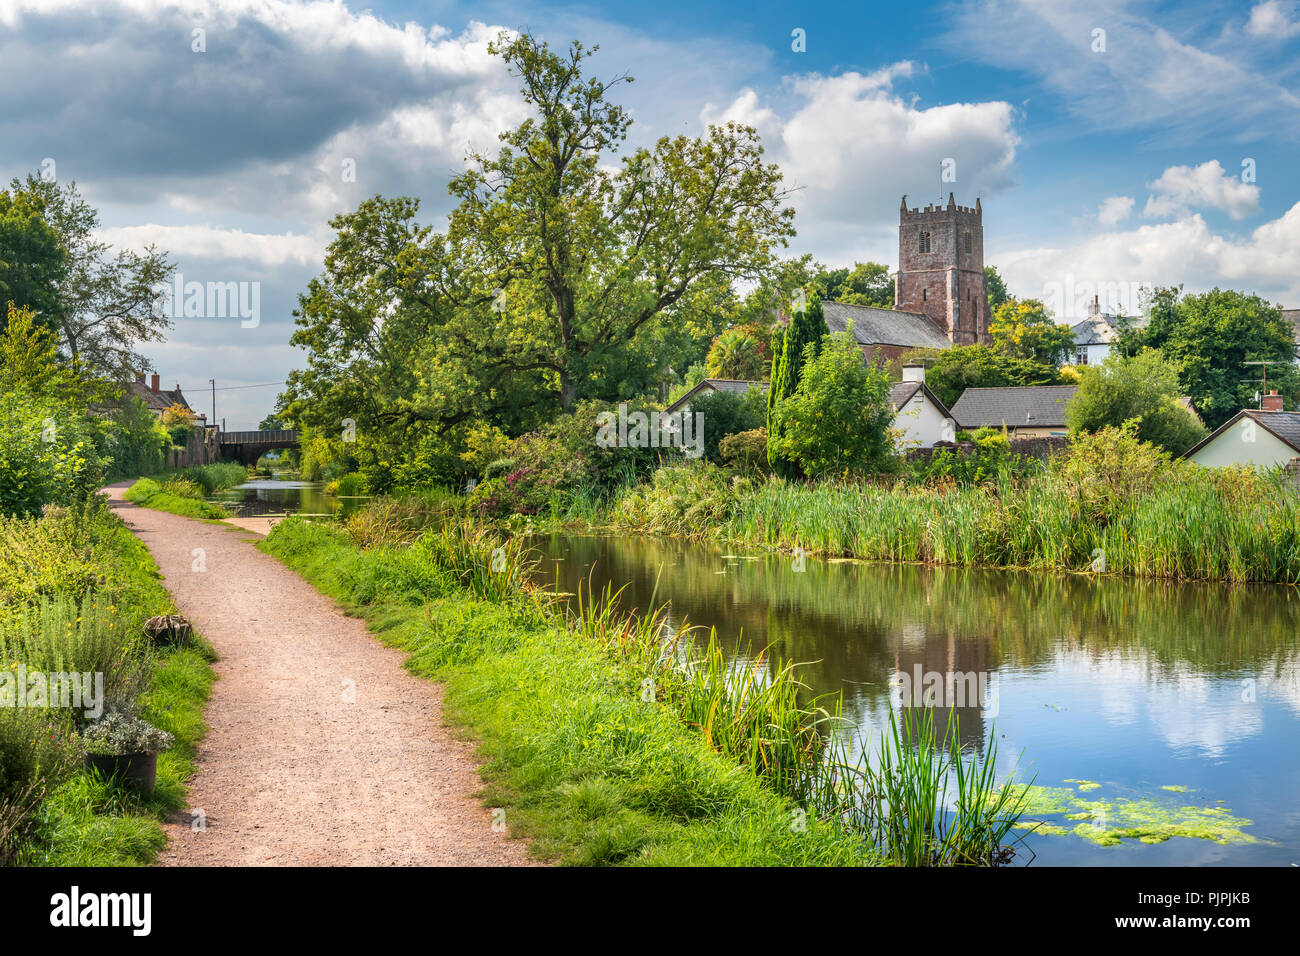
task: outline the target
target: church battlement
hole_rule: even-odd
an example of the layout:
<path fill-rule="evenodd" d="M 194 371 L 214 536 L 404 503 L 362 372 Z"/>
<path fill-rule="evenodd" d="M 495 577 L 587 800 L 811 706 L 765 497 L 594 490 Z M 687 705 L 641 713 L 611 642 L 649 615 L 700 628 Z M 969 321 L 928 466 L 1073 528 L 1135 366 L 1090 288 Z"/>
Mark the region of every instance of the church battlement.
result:
<path fill-rule="evenodd" d="M 974 207 L 959 206 L 950 192 L 947 204 L 929 204 L 924 207 L 909 208 L 905 194 L 900 205 L 899 248 L 898 271 L 895 275 L 895 309 L 925 313 L 954 344 L 975 344 L 988 342 L 989 314 L 983 256 L 982 205 L 978 197 Z"/>

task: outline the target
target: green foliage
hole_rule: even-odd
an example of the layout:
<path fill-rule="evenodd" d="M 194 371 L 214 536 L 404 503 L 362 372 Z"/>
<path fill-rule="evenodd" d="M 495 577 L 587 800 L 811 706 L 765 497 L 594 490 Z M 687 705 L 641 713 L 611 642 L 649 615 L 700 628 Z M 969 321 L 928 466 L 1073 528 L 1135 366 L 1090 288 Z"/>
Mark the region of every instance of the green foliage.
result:
<path fill-rule="evenodd" d="M 187 517 L 212 520 L 219 520 L 229 516 L 226 510 L 214 503 L 196 499 L 188 495 L 178 495 L 167 492 L 162 485 L 150 478 L 141 478 L 122 494 L 124 499 L 138 505 Z M 183 487 L 187 492 L 192 489 Z"/>
<path fill-rule="evenodd" d="M 947 482 L 962 484 L 980 484 L 1004 478 L 1010 470 L 1023 474 L 1036 469 L 1037 463 L 1012 454 L 1010 441 L 999 429 L 981 427 L 971 438 L 975 448 L 969 453 L 938 447 L 929 456 L 917 456 L 909 461 L 907 472 L 910 479 L 926 484 L 941 484 Z"/>
<path fill-rule="evenodd" d="M 1004 469 L 982 484 L 943 483 L 918 487 L 907 482 L 825 481 L 806 484 L 728 476 L 712 466 L 665 468 L 655 474 L 653 482 L 624 492 L 605 512 L 607 526 L 626 530 L 783 548 L 796 547 L 871 560 L 1096 573 L 1095 559 L 1104 555 L 1104 573 L 1158 579 L 1300 583 L 1300 497 L 1270 476 L 1243 469 L 1205 469 L 1175 460 L 1131 434 L 1105 430 L 1097 436 L 1082 435 L 1072 441 L 1080 453 L 1054 456 L 1045 467 L 1027 466 L 1023 474 Z"/>
<path fill-rule="evenodd" d="M 213 678 L 205 645 L 154 650 L 141 637 L 141 626 L 148 617 L 174 611 L 145 546 L 104 506 L 100 498 L 76 510 L 54 507 L 39 518 L 0 518 L 0 668 L 8 669 L 20 661 L 31 670 L 103 672 L 107 703 L 174 736 L 173 746 L 159 757 L 158 788 L 148 799 L 88 773 L 81 764 L 82 746 L 74 727 L 86 718 L 82 711 L 0 707 L 0 861 L 32 865 L 124 865 L 148 863 L 165 841 L 160 821 L 184 805 L 184 782 L 193 770 L 194 748 L 203 732 L 202 707 Z"/>
<path fill-rule="evenodd" d="M 719 442 L 719 453 L 723 463 L 729 467 L 749 471 L 765 472 L 768 467 L 766 428 L 760 428 L 744 431 L 729 435 Z"/>
<path fill-rule="evenodd" d="M 629 114 L 609 98 L 616 84 L 584 76 L 589 52 L 579 44 L 558 52 L 529 35 L 503 36 L 490 46 L 520 82 L 529 118 L 502 134 L 499 148 L 473 154 L 449 186 L 456 203 L 444 235 L 418 224 L 415 200 L 376 197 L 332 221 L 336 234 L 327 252 L 324 272 L 300 298 L 293 343 L 308 350 L 307 368 L 292 373 L 282 400 L 285 414 L 298 425 L 333 432 L 344 418 L 356 422 L 356 441 L 346 450 L 348 470 L 361 470 L 375 492 L 430 483 L 459 485 L 501 452 L 476 460 L 464 459 L 473 422 L 515 436 L 537 430 L 558 411 L 572 412 L 582 400 L 612 402 L 661 392 L 725 326 L 733 299 L 730 282 L 766 276 L 793 229 L 778 166 L 765 162 L 754 130 L 732 124 L 710 128 L 702 137 L 670 136 L 614 160 L 631 126 Z"/>
<path fill-rule="evenodd" d="M 980 387 L 1031 386 L 1063 384 L 1058 368 L 1034 360 L 1007 357 L 984 345 L 953 346 L 936 352 L 920 351 L 911 354 L 914 358 L 933 358 L 926 372 L 926 384 L 945 406 L 951 408 L 967 388 Z"/>
<path fill-rule="evenodd" d="M 765 420 L 765 397 L 759 388 L 753 387 L 742 393 L 711 391 L 693 397 L 689 413 L 701 416 L 703 432 L 703 457 L 710 462 L 721 465 L 722 459 L 720 448 L 721 442 L 735 434 L 761 428 Z"/>
<path fill-rule="evenodd" d="M 890 469 L 893 457 L 890 434 L 893 412 L 889 399 L 890 382 L 884 370 L 866 360 L 851 330 L 830 335 L 819 352 L 814 344 L 808 344 L 798 389 L 777 407 L 775 417 L 780 434 L 774 446 L 782 459 L 795 463 L 805 475 L 866 473 Z"/>
<path fill-rule="evenodd" d="M 1043 304 L 1039 300 L 1027 299 L 1023 300 L 1009 299 L 1001 305 L 993 315 L 989 330 L 994 350 L 1013 359 L 1029 360 L 1045 365 L 1056 366 L 1064 362 L 1073 350 L 1073 333 L 1068 325 L 1054 323 Z"/>
<path fill-rule="evenodd" d="M 1289 398 L 1293 408 L 1300 395 L 1300 372 L 1295 368 L 1296 346 L 1293 327 L 1283 319 L 1279 310 L 1258 296 L 1217 288 L 1202 294 L 1183 294 L 1180 289 L 1159 289 L 1151 300 L 1147 326 L 1126 330 L 1121 337 L 1121 348 L 1130 355 L 1146 347 L 1159 349 L 1178 370 L 1180 394 L 1188 397 L 1212 430 L 1244 408 L 1255 407 L 1254 393 L 1262 388 L 1263 366 L 1244 364 L 1249 361 L 1275 362 L 1267 367 L 1268 384 Z"/>
<path fill-rule="evenodd" d="M 58 313 L 57 287 L 67 273 L 67 256 L 60 244 L 58 235 L 45 219 L 40 199 L 27 191 L 13 188 L 6 190 L 0 188 L 0 311 L 10 304 L 22 309 L 31 309 L 38 317 L 42 325 L 52 328 Z"/>
<path fill-rule="evenodd" d="M 138 398 L 131 398 L 113 413 L 109 441 L 109 456 L 112 463 L 110 477 L 118 478 L 135 477 L 162 472 L 171 438 L 144 401 Z"/>
<path fill-rule="evenodd" d="M 721 333 L 710 348 L 706 360 L 706 366 L 709 377 L 747 381 L 762 381 L 769 370 L 770 364 L 766 344 L 744 329 L 732 328 Z"/>
<path fill-rule="evenodd" d="M 1003 304 L 1010 298 L 1005 282 L 995 266 L 987 265 L 984 269 L 986 278 L 987 296 L 990 316 L 994 315 Z"/>
<path fill-rule="evenodd" d="M 774 355 L 768 399 L 766 426 L 769 444 L 769 463 L 773 471 L 782 476 L 791 477 L 797 474 L 798 465 L 781 453 L 780 444 L 782 435 L 779 408 L 786 400 L 795 394 L 800 384 L 802 367 L 810 355 L 816 355 L 820 349 L 823 338 L 829 334 L 820 299 L 815 294 L 805 309 L 793 315 L 785 331 L 780 348 Z"/>
<path fill-rule="evenodd" d="M 819 266 L 810 281 L 820 300 L 892 309 L 894 300 L 894 281 L 890 270 L 887 266 L 874 262 L 854 263 L 854 267 L 829 270 Z"/>
<path fill-rule="evenodd" d="M 1105 427 L 1117 428 L 1131 421 L 1136 423 L 1136 436 L 1143 441 L 1152 443 L 1176 455 L 1186 451 L 1207 434 L 1206 428 L 1185 408 L 1178 404 L 1180 385 L 1176 368 L 1159 352 L 1153 349 L 1145 349 L 1131 358 L 1115 351 L 1101 366 L 1085 366 L 1078 369 L 1079 391 L 1066 408 L 1066 419 L 1072 434 L 1097 431 Z"/>

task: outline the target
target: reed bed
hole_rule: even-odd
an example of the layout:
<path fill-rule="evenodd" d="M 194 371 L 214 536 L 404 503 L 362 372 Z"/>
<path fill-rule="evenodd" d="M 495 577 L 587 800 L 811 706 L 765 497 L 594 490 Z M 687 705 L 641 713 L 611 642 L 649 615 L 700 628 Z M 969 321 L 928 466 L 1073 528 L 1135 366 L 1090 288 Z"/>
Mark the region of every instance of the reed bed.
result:
<path fill-rule="evenodd" d="M 825 821 L 832 821 L 860 837 L 883 862 L 907 866 L 993 865 L 1008 862 L 1015 850 L 1006 838 L 1021 816 L 1025 790 L 996 779 L 996 741 L 986 757 L 962 753 L 955 719 L 943 734 L 936 733 L 932 715 L 892 723 L 873 754 L 867 746 L 853 757 L 841 712 L 841 693 L 811 697 L 794 661 L 768 660 L 766 651 L 728 657 L 712 628 L 702 647 L 694 642 L 687 623 L 673 623 L 663 605 L 640 613 L 618 609 L 622 592 L 608 586 L 596 599 L 580 591 L 567 615 L 569 626 L 592 643 L 633 667 L 643 699 L 658 700 L 700 732 L 710 747 L 742 763 L 769 787 Z"/>
<path fill-rule="evenodd" d="M 1235 582 L 1300 583 L 1300 494 L 1271 476 L 1236 470 L 1211 471 L 1179 462 L 1164 462 L 1151 480 L 1136 487 L 1101 487 L 1060 467 L 1021 479 L 970 486 L 946 485 L 930 487 L 857 481 L 806 484 L 775 479 L 727 478 L 715 468 L 661 469 L 650 484 L 626 493 L 609 511 L 609 522 L 620 529 L 697 538 L 711 538 L 783 549 L 801 547 L 813 552 L 871 560 L 1113 574 L 1136 577 Z"/>

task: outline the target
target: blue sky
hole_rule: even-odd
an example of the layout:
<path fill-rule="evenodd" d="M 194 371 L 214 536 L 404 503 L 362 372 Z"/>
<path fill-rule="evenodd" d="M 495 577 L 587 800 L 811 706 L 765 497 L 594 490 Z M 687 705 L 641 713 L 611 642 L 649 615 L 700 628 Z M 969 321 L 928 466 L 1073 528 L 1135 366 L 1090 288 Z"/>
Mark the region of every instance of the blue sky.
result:
<path fill-rule="evenodd" d="M 0 174 L 7 178 L 34 170 L 47 158 L 103 210 L 104 237 L 123 247 L 153 242 L 170 251 L 187 280 L 261 282 L 261 320 L 255 329 L 220 319 L 179 319 L 167 343 L 146 350 L 166 384 L 182 383 L 200 409 L 208 409 L 207 380 L 218 379 L 218 413 L 232 427 L 253 426 L 272 405 L 276 388 L 239 388 L 280 381 L 303 357 L 287 345 L 295 296 L 319 269 L 330 217 L 374 193 L 419 195 L 431 223 L 449 209 L 444 185 L 468 147 L 492 148 L 497 132 L 523 116 L 513 82 L 483 48 L 498 29 L 530 30 L 561 46 L 573 38 L 602 46 L 592 70 L 637 77 L 620 95 L 633 112 L 635 143 L 730 118 L 752 123 L 793 187 L 799 234 L 791 249 L 836 266 L 867 258 L 895 265 L 899 195 L 924 204 L 940 194 L 939 162 L 955 159 L 957 200 L 984 204 L 986 257 L 1024 297 L 1095 284 L 1112 300 L 1143 284 L 1223 285 L 1257 292 L 1285 306 L 1300 307 L 1300 162 L 1300 10 L 1292 0 L 1235 3 L 1077 2 L 1018 0 L 956 4 L 837 4 L 665 2 L 650 4 L 376 3 L 368 6 L 276 0 L 0 0 Z M 345 160 L 356 162 L 357 182 L 343 182 L 338 170 Z M 192 50 L 194 28 L 204 29 L 205 51 Z M 1061 319 L 1071 319 L 1075 304 L 1061 301 Z"/>

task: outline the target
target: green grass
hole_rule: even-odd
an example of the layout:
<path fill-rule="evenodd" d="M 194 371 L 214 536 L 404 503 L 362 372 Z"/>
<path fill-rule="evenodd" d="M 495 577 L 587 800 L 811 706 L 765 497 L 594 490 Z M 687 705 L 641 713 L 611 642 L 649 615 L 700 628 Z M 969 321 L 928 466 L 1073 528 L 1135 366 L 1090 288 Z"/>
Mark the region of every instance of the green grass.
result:
<path fill-rule="evenodd" d="M 277 525 L 261 546 L 366 620 L 383 641 L 408 652 L 407 666 L 416 674 L 445 682 L 444 715 L 476 740 L 484 762 L 485 802 L 503 811 L 511 834 L 529 839 L 535 853 L 548 860 L 574 864 L 775 865 L 852 865 L 876 860 L 861 840 L 835 824 L 803 819 L 794 803 L 769 789 L 740 762 L 714 750 L 670 708 L 641 694 L 642 670 L 600 649 L 546 608 L 545 598 L 495 592 L 486 572 L 470 572 L 471 555 L 490 560 L 496 549 L 489 538 L 458 528 L 427 535 L 410 547 L 357 551 L 340 531 L 294 518 Z M 470 588 L 486 588 L 491 598 L 476 597 Z M 452 546 L 459 550 L 456 561 L 444 556 Z"/>
<path fill-rule="evenodd" d="M 133 484 L 123 495 L 126 500 L 141 506 L 174 514 L 185 517 L 208 520 L 220 520 L 230 516 L 228 512 L 218 505 L 201 499 L 169 492 L 165 486 L 150 478 L 142 478 Z"/>
<path fill-rule="evenodd" d="M 174 735 L 173 745 L 159 757 L 157 789 L 148 798 L 99 777 L 82 766 L 79 749 L 64 754 L 66 774 L 58 785 L 36 792 L 31 825 L 16 851 L 19 864 L 42 866 L 120 866 L 149 864 L 166 840 L 160 823 L 169 813 L 185 805 L 185 784 L 192 774 L 195 749 L 204 732 L 203 709 L 214 676 L 210 666 L 212 652 L 200 639 L 186 647 L 152 650 L 133 638 L 146 618 L 176 610 L 147 549 L 107 508 L 93 507 L 81 516 L 57 511 L 35 521 L 0 520 L 0 596 L 3 600 L 0 628 L 7 636 L 5 657 L 18 646 L 14 635 L 32 630 L 43 601 L 45 616 L 78 612 L 85 625 L 101 626 L 98 616 L 84 613 L 91 600 L 99 611 L 112 610 L 108 618 L 130 655 L 143 667 L 146 679 L 143 695 L 135 701 L 143 718 Z M 5 586 L 18 565 L 31 579 L 20 590 Z M 94 579 L 88 583 L 80 570 L 82 562 L 95 570 Z M 36 646 L 56 647 L 48 634 Z"/>
<path fill-rule="evenodd" d="M 581 594 L 573 612 L 560 611 L 552 596 L 526 585 L 531 557 L 517 544 L 460 521 L 426 532 L 412 542 L 359 550 L 342 530 L 291 518 L 278 525 L 260 546 L 368 621 L 385 642 L 407 651 L 412 672 L 445 682 L 444 714 L 480 743 L 488 803 L 505 811 L 508 826 L 545 857 L 576 864 L 843 865 L 902 863 L 917 865 L 988 864 L 1000 859 L 1001 841 L 1018 817 L 1013 803 L 994 798 L 993 762 L 953 752 L 955 742 L 882 737 L 879 757 L 905 769 L 904 781 L 926 781 L 929 787 L 902 806 L 866 763 L 831 745 L 840 722 L 838 698 L 810 699 L 793 663 L 757 658 L 743 667 L 724 655 L 713 633 L 703 650 L 692 650 L 685 626 L 670 626 L 663 610 L 624 612 L 609 589 L 595 601 Z"/>
<path fill-rule="evenodd" d="M 1205 469 L 1183 462 L 1166 462 L 1140 480 L 1121 471 L 1112 475 L 1064 464 L 1030 476 L 976 485 L 917 486 L 868 481 L 825 481 L 810 483 L 732 476 L 710 466 L 663 468 L 648 483 L 624 493 L 605 513 L 603 524 L 617 530 L 724 541 L 881 561 L 1110 574 L 1142 578 L 1242 582 L 1300 583 L 1300 494 L 1269 477 L 1242 471 Z"/>

